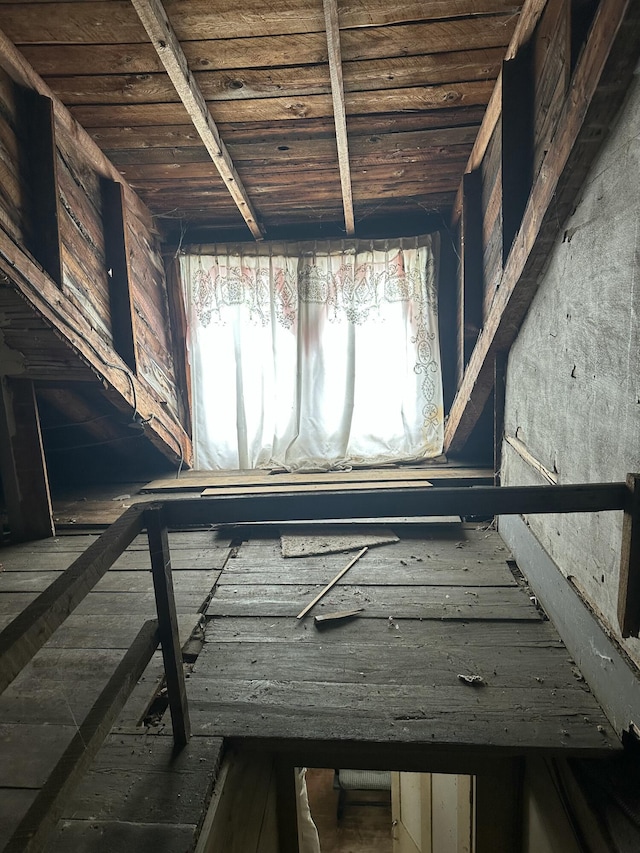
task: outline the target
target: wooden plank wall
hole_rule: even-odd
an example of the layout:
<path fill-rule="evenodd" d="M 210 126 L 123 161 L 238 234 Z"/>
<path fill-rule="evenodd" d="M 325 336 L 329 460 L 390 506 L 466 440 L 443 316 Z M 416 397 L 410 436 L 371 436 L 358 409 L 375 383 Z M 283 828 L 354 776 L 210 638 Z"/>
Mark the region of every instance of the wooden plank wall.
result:
<path fill-rule="evenodd" d="M 60 238 L 62 270 L 62 292 L 110 348 L 114 348 L 109 290 L 110 282 L 105 255 L 104 200 L 95 155 L 79 144 L 72 124 L 56 110 L 54 114 L 54 127 L 59 205 L 58 225 Z M 133 324 L 137 355 L 137 376 L 148 383 L 175 418 L 185 423 L 185 412 L 176 388 L 172 335 L 165 275 L 158 234 L 151 214 L 134 193 L 129 190 L 125 193 L 124 219 L 126 231 L 130 283 L 133 305 Z M 0 68 L 0 224 L 15 242 L 28 249 L 32 246 L 30 211 L 33 204 L 29 165 L 24 154 L 26 148 L 25 125 L 21 111 L 20 88 L 4 69 Z"/>
<path fill-rule="evenodd" d="M 17 99 L 13 82 L 7 73 L 0 67 L 0 223 L 13 239 L 27 243 L 30 237 L 26 212 L 27 203 L 25 182 L 21 180 L 20 141 L 17 130 Z"/>
<path fill-rule="evenodd" d="M 516 188 L 506 186 L 505 169 L 512 175 L 529 165 L 521 161 L 523 147 L 529 148 L 533 160 L 531 177 L 534 182 L 541 171 L 552 140 L 558 131 L 560 115 L 569 90 L 576 51 L 576 34 L 583 42 L 587 34 L 582 18 L 573 20 L 578 13 L 574 6 L 562 0 L 548 0 L 529 41 L 519 46 L 516 58 L 520 61 L 518 88 L 522 97 L 504 97 L 504 71 L 498 82 L 501 108 L 484 150 L 474 167 L 480 174 L 480 204 L 475 207 L 460 205 L 459 219 L 453 222 L 463 233 L 481 229 L 481 259 L 473 247 L 462 241 L 460 271 L 481 261 L 482 317 L 485 322 L 499 287 L 510 248 L 505 242 L 505 212 L 507 208 L 512 219 L 515 206 L 518 226 L 525 206 L 527 192 L 519 199 L 512 198 Z M 468 320 L 466 310 L 462 310 L 459 325 L 458 352 L 466 354 L 458 362 L 458 389 L 463 378 L 462 361 L 466 364 L 469 359 Z M 458 290 L 464 294 L 464 281 L 461 273 Z M 458 197 L 463 198 L 464 192 L 462 183 Z M 465 221 L 470 217 L 479 217 L 479 221 Z M 463 337 L 467 326 L 467 341 Z"/>

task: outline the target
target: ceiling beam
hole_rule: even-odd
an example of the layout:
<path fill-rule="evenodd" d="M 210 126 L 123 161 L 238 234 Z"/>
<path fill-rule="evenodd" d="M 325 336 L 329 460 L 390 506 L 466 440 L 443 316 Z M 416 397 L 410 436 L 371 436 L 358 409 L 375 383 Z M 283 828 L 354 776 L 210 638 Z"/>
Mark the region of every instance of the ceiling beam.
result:
<path fill-rule="evenodd" d="M 213 119 L 210 114 L 204 97 L 188 67 L 186 58 L 160 0 L 131 0 L 134 7 L 176 91 L 187 111 L 200 137 L 220 175 L 249 229 L 257 241 L 263 239 L 264 234 L 250 200 Z"/>
<path fill-rule="evenodd" d="M 345 223 L 347 235 L 352 236 L 355 232 L 351 178 L 349 158 L 344 89 L 342 67 L 337 0 L 323 0 L 327 41 L 334 118 Z"/>
<path fill-rule="evenodd" d="M 520 227 L 505 265 L 497 291 L 451 408 L 445 428 L 444 451 L 455 455 L 462 450 L 482 411 L 493 387 L 493 367 L 496 354 L 508 350 L 516 338 L 536 293 L 541 276 L 565 219 L 570 213 L 583 182 L 599 148 L 593 138 L 605 139 L 602 128 L 608 128 L 625 97 L 640 54 L 640 4 L 635 0 L 602 0 L 593 22 L 588 39 L 575 70 L 571 87 L 565 99 L 544 164 L 533 185 Z"/>

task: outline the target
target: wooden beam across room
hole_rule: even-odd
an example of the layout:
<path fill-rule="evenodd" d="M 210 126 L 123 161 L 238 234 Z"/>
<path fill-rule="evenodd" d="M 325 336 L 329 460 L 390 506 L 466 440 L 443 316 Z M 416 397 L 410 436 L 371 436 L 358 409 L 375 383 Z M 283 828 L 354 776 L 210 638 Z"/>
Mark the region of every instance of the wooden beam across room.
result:
<path fill-rule="evenodd" d="M 161 2 L 157 0 L 132 0 L 133 5 L 155 48 L 159 57 L 213 162 L 249 229 L 256 240 L 261 240 L 264 236 L 251 202 L 213 119 L 210 114 L 201 91 L 189 69 L 186 58 Z"/>
<path fill-rule="evenodd" d="M 354 235 L 355 228 L 347 130 L 345 100 L 340 41 L 338 10 L 336 0 L 323 0 L 325 18 L 331 86 L 341 186 L 346 230 L 348 236 Z"/>
<path fill-rule="evenodd" d="M 327 519 L 340 519 L 431 516 L 491 517 L 495 515 L 624 510 L 630 505 L 630 493 L 625 482 L 552 486 L 530 486 L 451 488 L 398 489 L 359 491 L 356 496 L 348 490 L 329 493 L 310 492 L 303 495 L 286 493 L 165 500 L 162 504 L 164 522 L 169 528 L 225 523 Z M 131 508 L 143 509 L 142 503 Z"/>
<path fill-rule="evenodd" d="M 507 350 L 515 339 L 537 290 L 539 278 L 553 245 L 598 149 L 592 139 L 593 129 L 607 127 L 622 102 L 640 52 L 640 11 L 638 3 L 627 0 L 604 0 L 598 8 L 588 39 L 575 70 L 572 86 L 560 113 L 544 164 L 533 185 L 520 227 L 505 265 L 497 292 L 453 403 L 445 429 L 445 452 L 455 454 L 461 451 L 480 416 L 493 387 L 493 366 L 496 353 Z"/>

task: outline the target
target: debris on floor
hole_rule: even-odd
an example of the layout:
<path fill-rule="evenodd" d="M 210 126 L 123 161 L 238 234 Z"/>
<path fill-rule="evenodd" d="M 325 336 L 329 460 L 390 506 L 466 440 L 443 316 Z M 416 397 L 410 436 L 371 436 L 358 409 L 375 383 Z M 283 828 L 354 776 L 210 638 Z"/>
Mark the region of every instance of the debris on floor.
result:
<path fill-rule="evenodd" d="M 344 526 L 335 528 L 328 527 L 319 532 L 317 528 L 309 527 L 301 527 L 292 529 L 281 535 L 281 549 L 284 557 L 299 557 L 351 551 L 360 549 L 365 546 L 369 547 L 398 542 L 400 538 L 388 528 L 380 527 L 368 527 L 355 525 L 353 530 L 347 532 Z"/>

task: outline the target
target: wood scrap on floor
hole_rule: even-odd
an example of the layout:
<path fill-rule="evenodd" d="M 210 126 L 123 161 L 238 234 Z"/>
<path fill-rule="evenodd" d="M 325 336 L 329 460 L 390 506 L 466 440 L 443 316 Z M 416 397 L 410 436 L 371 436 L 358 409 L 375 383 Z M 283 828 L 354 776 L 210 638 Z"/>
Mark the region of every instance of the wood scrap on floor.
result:
<path fill-rule="evenodd" d="M 368 548 L 367 545 L 360 550 L 356 556 L 352 558 L 349 562 L 321 591 L 295 618 L 299 619 L 303 618 L 313 607 L 316 603 L 322 599 L 326 593 L 330 591 L 335 585 L 358 560 L 367 552 Z"/>
<path fill-rule="evenodd" d="M 352 551 L 367 547 L 398 542 L 400 538 L 388 528 L 380 527 L 366 527 L 362 525 L 353 525 L 348 532 L 344 527 L 327 527 L 319 532 L 317 528 L 306 526 L 290 529 L 281 535 L 281 548 L 283 557 L 300 557 Z"/>
<path fill-rule="evenodd" d="M 336 625 L 344 621 L 357 616 L 364 611 L 364 606 L 349 610 L 345 610 L 314 616 L 314 625 L 318 628 L 328 627 L 332 625 Z"/>
<path fill-rule="evenodd" d="M 225 471 L 187 470 L 182 472 L 178 479 L 174 476 L 157 479 L 144 485 L 140 492 L 181 491 L 185 490 L 200 491 L 207 489 L 272 485 L 308 485 L 313 487 L 320 483 L 344 484 L 358 482 L 369 482 L 375 488 L 382 482 L 396 482 L 422 481 L 426 480 L 433 485 L 476 485 L 493 483 L 493 469 L 462 466 L 451 461 L 444 464 L 426 464 L 414 467 L 360 469 L 349 471 L 330 471 L 326 472 L 273 474 L 263 470 Z"/>

